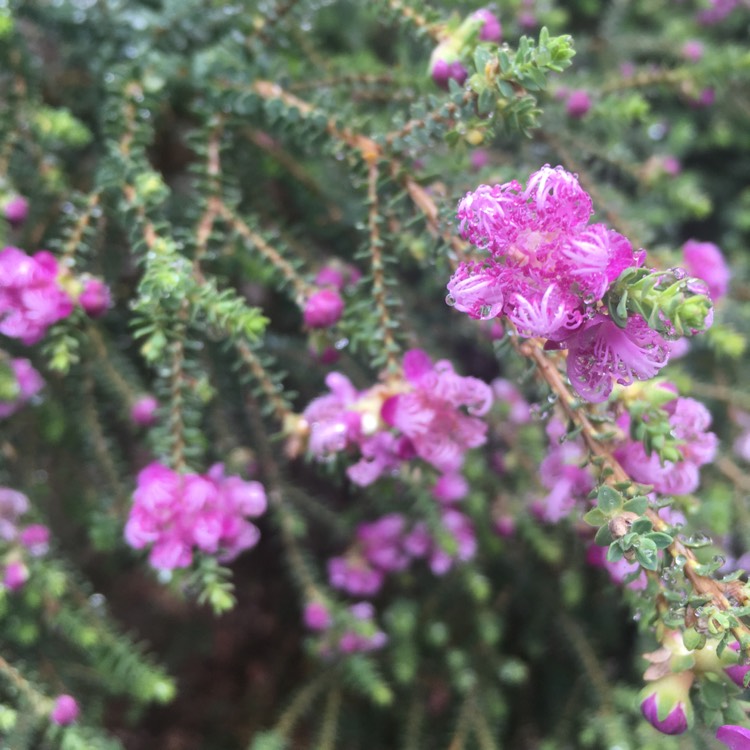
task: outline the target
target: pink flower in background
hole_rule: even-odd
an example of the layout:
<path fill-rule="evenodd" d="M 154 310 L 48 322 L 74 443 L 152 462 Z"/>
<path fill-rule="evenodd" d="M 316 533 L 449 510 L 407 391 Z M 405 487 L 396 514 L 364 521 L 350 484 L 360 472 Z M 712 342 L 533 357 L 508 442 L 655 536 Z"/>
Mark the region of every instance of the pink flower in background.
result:
<path fill-rule="evenodd" d="M 588 92 L 584 89 L 577 89 L 570 92 L 567 98 L 566 105 L 566 111 L 569 117 L 576 119 L 581 119 L 588 113 L 592 105 L 591 98 Z"/>
<path fill-rule="evenodd" d="M 15 398 L 9 401 L 0 401 L 0 418 L 6 418 L 14 413 L 41 391 L 44 385 L 44 380 L 28 359 L 12 359 L 10 365 L 17 382 L 17 393 Z"/>
<path fill-rule="evenodd" d="M 47 526 L 40 524 L 33 524 L 22 529 L 19 535 L 19 541 L 27 550 L 32 557 L 39 557 L 44 555 L 49 551 L 50 531 Z"/>
<path fill-rule="evenodd" d="M 314 329 L 328 328 L 336 324 L 341 318 L 344 308 L 344 302 L 337 290 L 330 288 L 324 288 L 313 293 L 306 301 L 303 312 L 304 325 Z"/>
<path fill-rule="evenodd" d="M 692 39 L 685 42 L 681 49 L 681 54 L 684 59 L 693 62 L 697 62 L 701 60 L 704 54 L 705 50 L 703 43 L 698 40 Z"/>
<path fill-rule="evenodd" d="M 105 313 L 110 307 L 112 302 L 109 288 L 102 280 L 95 278 L 89 278 L 84 281 L 84 287 L 78 299 L 79 303 L 88 316 L 94 318 L 99 317 Z"/>
<path fill-rule="evenodd" d="M 57 697 L 55 701 L 54 706 L 50 715 L 52 722 L 60 726 L 67 726 L 73 723 L 77 719 L 80 710 L 77 702 L 71 695 L 63 694 Z"/>
<path fill-rule="evenodd" d="M 39 251 L 32 257 L 15 247 L 6 247 L 0 253 L 0 333 L 20 340 L 28 346 L 42 339 L 48 327 L 72 313 L 73 305 L 70 295 L 58 285 L 59 268 L 56 259 L 48 251 Z"/>
<path fill-rule="evenodd" d="M 731 272 L 721 251 L 716 244 L 708 242 L 701 242 L 694 240 L 688 240 L 683 247 L 683 254 L 685 266 L 691 276 L 701 279 L 707 283 L 711 299 L 715 302 L 728 294 Z"/>
<path fill-rule="evenodd" d="M 18 491 L 8 487 L 0 487 L 0 540 L 8 542 L 16 539 L 19 530 L 18 523 L 22 515 L 29 511 L 30 504 L 26 495 Z"/>
<path fill-rule="evenodd" d="M 655 491 L 664 494 L 689 494 L 698 488 L 700 480 L 699 468 L 714 459 L 718 446 L 718 437 L 708 430 L 711 423 L 711 415 L 703 404 L 691 398 L 680 397 L 668 402 L 662 409 L 667 412 L 674 437 L 681 441 L 677 448 L 684 460 L 676 462 L 666 461 L 662 462 L 656 452 L 648 456 L 642 442 L 628 438 L 615 450 L 615 456 L 625 469 L 635 481 L 653 486 Z M 629 429 L 629 418 L 626 413 L 617 423 L 627 433 Z"/>
<path fill-rule="evenodd" d="M 146 427 L 153 425 L 156 421 L 157 412 L 159 405 L 157 400 L 153 395 L 146 394 L 136 399 L 131 408 L 130 415 L 132 421 L 137 425 Z"/>
<path fill-rule="evenodd" d="M 323 602 L 317 601 L 311 601 L 305 606 L 303 614 L 303 620 L 307 628 L 314 631 L 320 631 L 327 630 L 331 625 L 333 621 L 329 609 Z"/>
<path fill-rule="evenodd" d="M 5 588 L 12 592 L 19 591 L 25 584 L 29 577 L 29 572 L 27 566 L 21 561 L 17 560 L 11 562 L 6 565 L 3 574 L 3 584 Z"/>
<path fill-rule="evenodd" d="M 25 222 L 28 215 L 29 205 L 28 200 L 22 196 L 15 196 L 6 203 L 3 209 L 4 217 L 11 227 L 15 229 L 19 227 Z"/>
<path fill-rule="evenodd" d="M 480 31 L 479 37 L 480 41 L 486 41 L 498 43 L 502 40 L 502 25 L 496 15 L 487 8 L 483 8 L 473 13 L 472 18 L 483 21 L 483 25 Z"/>

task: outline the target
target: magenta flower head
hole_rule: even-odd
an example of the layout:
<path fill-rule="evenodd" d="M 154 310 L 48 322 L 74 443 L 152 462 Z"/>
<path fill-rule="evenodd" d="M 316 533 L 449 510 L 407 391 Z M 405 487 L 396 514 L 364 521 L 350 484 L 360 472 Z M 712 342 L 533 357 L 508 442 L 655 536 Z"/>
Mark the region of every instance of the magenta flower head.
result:
<path fill-rule="evenodd" d="M 156 415 L 159 405 L 157 399 L 151 395 L 143 395 L 136 400 L 131 407 L 130 416 L 133 422 L 140 426 L 148 427 L 154 424 L 156 420 Z"/>
<path fill-rule="evenodd" d="M 750 669 L 750 665 L 746 664 L 733 664 L 723 668 L 725 673 L 738 687 L 744 687 L 744 678 Z M 729 649 L 735 652 L 739 651 L 739 645 L 737 642 L 730 644 Z M 724 654 L 728 653 L 726 650 Z"/>
<path fill-rule="evenodd" d="M 723 744 L 730 750 L 750 750 L 750 729 L 737 725 L 724 725 L 719 727 L 716 733 L 716 739 Z"/>
<path fill-rule="evenodd" d="M 28 359 L 13 359 L 10 364 L 16 379 L 16 396 L 11 400 L 0 399 L 0 418 L 4 418 L 14 413 L 38 393 L 44 387 L 44 380 Z"/>
<path fill-rule="evenodd" d="M 54 706 L 50 715 L 51 721 L 59 726 L 67 726 L 73 723 L 77 718 L 79 714 L 79 707 L 77 701 L 71 696 L 63 693 L 56 698 Z"/>
<path fill-rule="evenodd" d="M 441 88 L 447 90 L 449 87 L 449 80 L 454 79 L 459 85 L 463 85 L 468 76 L 468 72 L 463 64 L 458 59 L 450 62 L 442 58 L 438 58 L 430 64 L 430 74 L 434 82 Z"/>
<path fill-rule="evenodd" d="M 710 242 L 701 242 L 691 239 L 684 244 L 683 249 L 684 263 L 690 275 L 701 279 L 707 283 L 711 300 L 715 302 L 728 294 L 731 273 L 722 252 L 718 246 Z"/>
<path fill-rule="evenodd" d="M 104 314 L 111 305 L 111 296 L 109 288 L 104 282 L 96 278 L 88 278 L 84 283 L 84 287 L 78 299 L 79 303 L 88 316 L 94 318 L 99 317 Z"/>
<path fill-rule="evenodd" d="M 566 102 L 566 112 L 571 118 L 580 119 L 586 115 L 591 108 L 592 104 L 590 96 L 586 90 L 582 89 L 577 89 L 570 92 Z"/>
<path fill-rule="evenodd" d="M 488 9 L 484 8 L 475 12 L 472 16 L 473 19 L 482 21 L 483 23 L 479 36 L 480 41 L 485 41 L 499 43 L 502 38 L 502 26 L 497 16 Z"/>
<path fill-rule="evenodd" d="M 314 631 L 320 631 L 327 630 L 332 623 L 332 618 L 328 608 L 322 601 L 312 601 L 307 603 L 304 610 L 303 617 L 304 622 L 307 628 Z"/>
<path fill-rule="evenodd" d="M 335 289 L 326 288 L 315 292 L 306 301 L 303 312 L 303 317 L 305 325 L 313 329 L 327 328 L 337 323 L 341 318 L 344 308 L 344 301 Z"/>
<path fill-rule="evenodd" d="M 6 203 L 3 210 L 5 219 L 14 229 L 20 227 L 25 221 L 27 217 L 29 205 L 27 199 L 21 196 L 15 196 Z"/>
<path fill-rule="evenodd" d="M 35 557 L 39 557 L 45 555 L 49 549 L 50 531 L 47 526 L 40 524 L 33 524 L 21 530 L 19 537 L 20 543 L 28 550 L 29 554 Z"/>
<path fill-rule="evenodd" d="M 697 62 L 701 60 L 704 54 L 704 46 L 702 42 L 693 39 L 685 42 L 681 50 L 681 54 L 684 59 L 693 62 Z"/>
<path fill-rule="evenodd" d="M 21 589 L 29 578 L 29 573 L 28 569 L 24 563 L 20 561 L 13 561 L 6 566 L 3 577 L 3 585 L 10 591 L 15 592 Z"/>
<path fill-rule="evenodd" d="M 694 674 L 690 671 L 673 674 L 669 674 L 647 685 L 642 692 L 641 711 L 644 717 L 659 731 L 665 734 L 674 735 L 683 733 L 692 725 L 693 713 L 689 695 L 690 688 L 694 679 Z"/>

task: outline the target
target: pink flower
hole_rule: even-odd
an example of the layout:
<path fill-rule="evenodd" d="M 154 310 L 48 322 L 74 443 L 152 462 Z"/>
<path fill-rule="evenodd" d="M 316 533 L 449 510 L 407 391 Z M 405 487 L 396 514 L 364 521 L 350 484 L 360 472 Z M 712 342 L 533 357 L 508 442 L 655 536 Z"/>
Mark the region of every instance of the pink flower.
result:
<path fill-rule="evenodd" d="M 479 171 L 489 164 L 489 154 L 487 150 L 483 149 L 474 149 L 470 156 L 470 163 L 472 171 Z"/>
<path fill-rule="evenodd" d="M 29 578 L 29 573 L 28 569 L 24 563 L 20 561 L 12 561 L 6 565 L 3 576 L 3 584 L 10 592 L 15 592 L 21 589 Z"/>
<path fill-rule="evenodd" d="M 8 487 L 0 487 L 0 540 L 5 541 L 13 541 L 16 537 L 18 533 L 18 522 L 21 516 L 29 510 L 29 501 L 26 495 Z"/>
<path fill-rule="evenodd" d="M 484 8 L 477 11 L 472 14 L 472 18 L 479 20 L 483 22 L 479 37 L 480 41 L 486 41 L 498 43 L 502 40 L 502 26 L 497 16 L 488 9 Z"/>
<path fill-rule="evenodd" d="M 156 421 L 157 412 L 159 405 L 157 399 L 151 395 L 144 395 L 135 400 L 131 408 L 130 415 L 132 421 L 139 426 L 152 426 Z"/>
<path fill-rule="evenodd" d="M 72 313 L 73 305 L 68 294 L 57 283 L 59 271 L 56 259 L 46 251 L 39 251 L 33 257 L 16 248 L 7 247 L 0 251 L 0 333 L 12 338 L 20 339 L 26 345 L 34 344 L 43 337 L 48 327 Z"/>
<path fill-rule="evenodd" d="M 690 398 L 676 398 L 661 408 L 668 414 L 674 437 L 681 441 L 677 448 L 684 458 L 678 462 L 666 461 L 662 462 L 656 452 L 647 455 L 642 442 L 628 439 L 615 451 L 616 458 L 635 481 L 653 486 L 655 491 L 664 494 L 689 494 L 698 488 L 700 480 L 699 467 L 714 460 L 718 445 L 718 439 L 714 433 L 708 431 L 711 421 L 711 415 L 702 403 Z M 629 428 L 629 419 L 626 414 L 618 423 L 626 432 Z"/>
<path fill-rule="evenodd" d="M 410 440 L 417 455 L 443 473 L 454 473 L 462 466 L 464 453 L 469 449 L 483 444 L 486 438 L 487 425 L 478 418 L 486 414 L 492 402 L 492 392 L 489 386 L 478 379 L 456 375 L 449 361 L 441 360 L 433 366 L 422 350 L 410 350 L 404 356 L 404 370 L 413 389 L 394 397 L 390 404 L 388 421 Z"/>
<path fill-rule="evenodd" d="M 355 596 L 372 596 L 380 590 L 384 580 L 384 575 L 382 571 L 376 569 L 363 559 L 351 555 L 346 557 L 335 557 L 328 560 L 328 575 L 331 586 Z"/>
<path fill-rule="evenodd" d="M 77 718 L 79 714 L 79 707 L 75 699 L 71 696 L 63 693 L 56 698 L 54 706 L 50 715 L 52 722 L 60 726 L 66 726 L 72 724 Z"/>
<path fill-rule="evenodd" d="M 690 275 L 702 279 L 708 286 L 711 298 L 715 302 L 728 294 L 731 272 L 720 249 L 714 243 L 688 240 L 683 247 L 683 252 L 685 267 Z"/>
<path fill-rule="evenodd" d="M 133 496 L 133 505 L 125 529 L 125 539 L 136 550 L 152 544 L 149 558 L 151 565 L 157 569 L 170 570 L 191 565 L 194 547 L 208 554 L 218 554 L 220 561 L 230 561 L 242 551 L 256 545 L 261 533 L 247 518 L 261 515 L 266 509 L 265 491 L 259 483 L 245 481 L 235 476 L 226 477 L 220 464 L 213 467 L 207 475 L 187 474 L 181 475 L 158 463 L 152 463 L 138 474 L 137 488 Z"/>
<path fill-rule="evenodd" d="M 622 329 L 606 316 L 598 313 L 566 341 L 569 351 L 567 362 L 568 377 L 577 393 L 589 401 L 602 402 L 611 394 L 613 377 L 620 385 L 630 385 L 636 380 L 644 380 L 654 377 L 667 362 L 670 348 L 658 333 L 649 328 L 645 320 L 637 315 L 629 318 L 626 327 Z"/>
<path fill-rule="evenodd" d="M 9 416 L 16 412 L 24 404 L 33 398 L 44 387 L 44 382 L 41 376 L 28 359 L 13 359 L 10 364 L 17 382 L 17 395 L 13 400 L 7 401 L 0 401 L 0 418 L 4 418 Z"/>
<path fill-rule="evenodd" d="M 477 543 L 473 526 L 469 518 L 458 511 L 450 509 L 444 512 L 441 520 L 443 528 L 447 533 L 455 546 L 455 551 L 447 551 L 438 543 L 434 543 L 429 558 L 429 565 L 433 574 L 440 576 L 450 570 L 456 560 L 464 562 L 472 558 L 476 553 Z"/>
<path fill-rule="evenodd" d="M 102 280 L 95 278 L 88 278 L 84 283 L 84 287 L 79 297 L 78 302 L 89 317 L 96 318 L 104 314 L 111 305 L 111 296 L 109 288 Z"/>
<path fill-rule="evenodd" d="M 20 531 L 19 539 L 20 543 L 26 548 L 31 556 L 36 557 L 45 555 L 49 549 L 50 531 L 47 526 L 40 524 L 32 524 Z"/>
<path fill-rule="evenodd" d="M 441 58 L 437 58 L 434 62 L 431 63 L 430 72 L 433 81 L 441 88 L 448 90 L 450 79 L 455 80 L 461 87 L 468 77 L 468 72 L 463 64 L 458 60 L 454 60 L 450 62 Z"/>
<path fill-rule="evenodd" d="M 566 113 L 572 118 L 577 119 L 581 119 L 590 111 L 592 103 L 590 96 L 586 90 L 582 89 L 577 89 L 570 92 L 566 102 Z"/>
<path fill-rule="evenodd" d="M 321 631 L 326 630 L 332 625 L 332 618 L 329 609 L 323 602 L 317 601 L 312 601 L 307 603 L 304 610 L 303 617 L 304 622 L 307 628 L 314 631 Z"/>
<path fill-rule="evenodd" d="M 716 738 L 730 750 L 750 750 L 750 729 L 737 725 L 724 725 L 719 727 L 716 733 Z"/>
<path fill-rule="evenodd" d="M 647 685 L 642 692 L 641 713 L 659 731 L 668 735 L 674 735 L 684 733 L 692 723 L 692 707 L 690 702 L 689 693 L 694 677 L 693 672 L 683 672 L 674 674 L 669 674 Z"/>
<path fill-rule="evenodd" d="M 691 62 L 699 62 L 702 58 L 704 54 L 704 46 L 702 42 L 693 39 L 685 42 L 681 49 L 681 54 L 683 58 Z"/>
<path fill-rule="evenodd" d="M 344 309 L 344 301 L 335 289 L 325 288 L 313 293 L 306 301 L 303 312 L 304 325 L 314 329 L 331 327 L 339 321 Z"/>
<path fill-rule="evenodd" d="M 6 203 L 3 210 L 6 221 L 15 229 L 21 226 L 26 220 L 28 214 L 29 204 L 26 198 L 22 196 L 15 196 Z"/>

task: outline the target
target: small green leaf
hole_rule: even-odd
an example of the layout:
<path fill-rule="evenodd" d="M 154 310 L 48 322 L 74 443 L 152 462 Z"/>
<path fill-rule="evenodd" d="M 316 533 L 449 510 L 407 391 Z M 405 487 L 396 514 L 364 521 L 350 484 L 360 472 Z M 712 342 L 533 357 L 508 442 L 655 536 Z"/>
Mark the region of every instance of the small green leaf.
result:
<path fill-rule="evenodd" d="M 663 532 L 653 532 L 649 534 L 647 538 L 651 540 L 655 544 L 658 549 L 664 549 L 668 547 L 673 542 L 673 538 L 670 535 Z"/>
<path fill-rule="evenodd" d="M 635 556 L 637 561 L 644 569 L 654 571 L 658 568 L 658 560 L 657 551 L 654 549 L 638 547 L 635 552 Z"/>
<path fill-rule="evenodd" d="M 706 636 L 704 633 L 700 633 L 694 628 L 687 628 L 682 635 L 683 643 L 686 649 L 691 650 L 702 649 L 706 642 Z"/>
<path fill-rule="evenodd" d="M 590 509 L 583 517 L 583 520 L 588 524 L 592 526 L 600 526 L 607 521 L 607 517 L 601 509 L 597 507 Z"/>
<path fill-rule="evenodd" d="M 642 517 L 637 519 L 632 523 L 631 528 L 631 532 L 638 535 L 646 534 L 652 530 L 653 526 L 651 521 L 647 518 Z"/>
<path fill-rule="evenodd" d="M 624 503 L 623 510 L 635 513 L 638 515 L 643 515 L 647 509 L 648 505 L 648 498 L 644 496 L 637 496 Z"/>
<path fill-rule="evenodd" d="M 606 514 L 611 516 L 622 509 L 623 501 L 622 495 L 608 485 L 602 485 L 597 492 L 597 499 L 598 507 Z"/>
<path fill-rule="evenodd" d="M 596 534 L 594 540 L 597 545 L 601 546 L 605 546 L 609 545 L 613 542 L 613 538 L 608 526 L 609 525 L 604 525 L 599 528 Z"/>
<path fill-rule="evenodd" d="M 613 541 L 608 550 L 606 558 L 608 562 L 616 562 L 620 560 L 624 557 L 624 552 L 619 542 L 620 541 Z"/>

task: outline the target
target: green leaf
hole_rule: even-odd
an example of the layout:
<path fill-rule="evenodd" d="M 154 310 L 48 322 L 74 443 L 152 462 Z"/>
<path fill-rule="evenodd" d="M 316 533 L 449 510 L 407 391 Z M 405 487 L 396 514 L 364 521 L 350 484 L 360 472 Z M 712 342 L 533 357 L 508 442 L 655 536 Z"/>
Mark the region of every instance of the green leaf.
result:
<path fill-rule="evenodd" d="M 639 535 L 646 534 L 652 530 L 653 526 L 651 521 L 647 518 L 642 517 L 637 519 L 632 523 L 631 528 L 631 533 Z"/>
<path fill-rule="evenodd" d="M 624 552 L 619 542 L 620 541 L 613 541 L 608 550 L 606 558 L 608 562 L 616 562 L 620 560 L 624 557 Z"/>
<path fill-rule="evenodd" d="M 706 636 L 704 633 L 700 633 L 694 628 L 688 628 L 683 632 L 682 637 L 683 643 L 686 649 L 691 650 L 702 649 L 706 642 Z"/>
<path fill-rule="evenodd" d="M 636 559 L 641 566 L 647 570 L 655 571 L 658 567 L 658 559 L 657 550 L 648 548 L 639 547 L 635 551 L 635 555 Z"/>
<path fill-rule="evenodd" d="M 596 534 L 594 540 L 597 545 L 602 546 L 607 546 L 613 542 L 613 538 L 608 526 L 609 525 L 604 525 L 599 528 Z"/>
<path fill-rule="evenodd" d="M 590 525 L 599 527 L 607 521 L 607 516 L 598 506 L 590 510 L 583 516 L 583 520 Z"/>
<path fill-rule="evenodd" d="M 597 492 L 597 502 L 598 506 L 603 512 L 609 516 L 613 515 L 622 509 L 623 501 L 622 495 L 608 485 L 602 485 Z"/>
<path fill-rule="evenodd" d="M 647 538 L 651 540 L 656 545 L 657 549 L 664 549 L 668 547 L 673 542 L 673 538 L 670 535 L 663 532 L 653 532 L 648 534 Z"/>
<path fill-rule="evenodd" d="M 623 510 L 635 513 L 638 515 L 643 515 L 648 507 L 648 498 L 644 496 L 637 496 L 627 501 L 623 506 Z"/>

